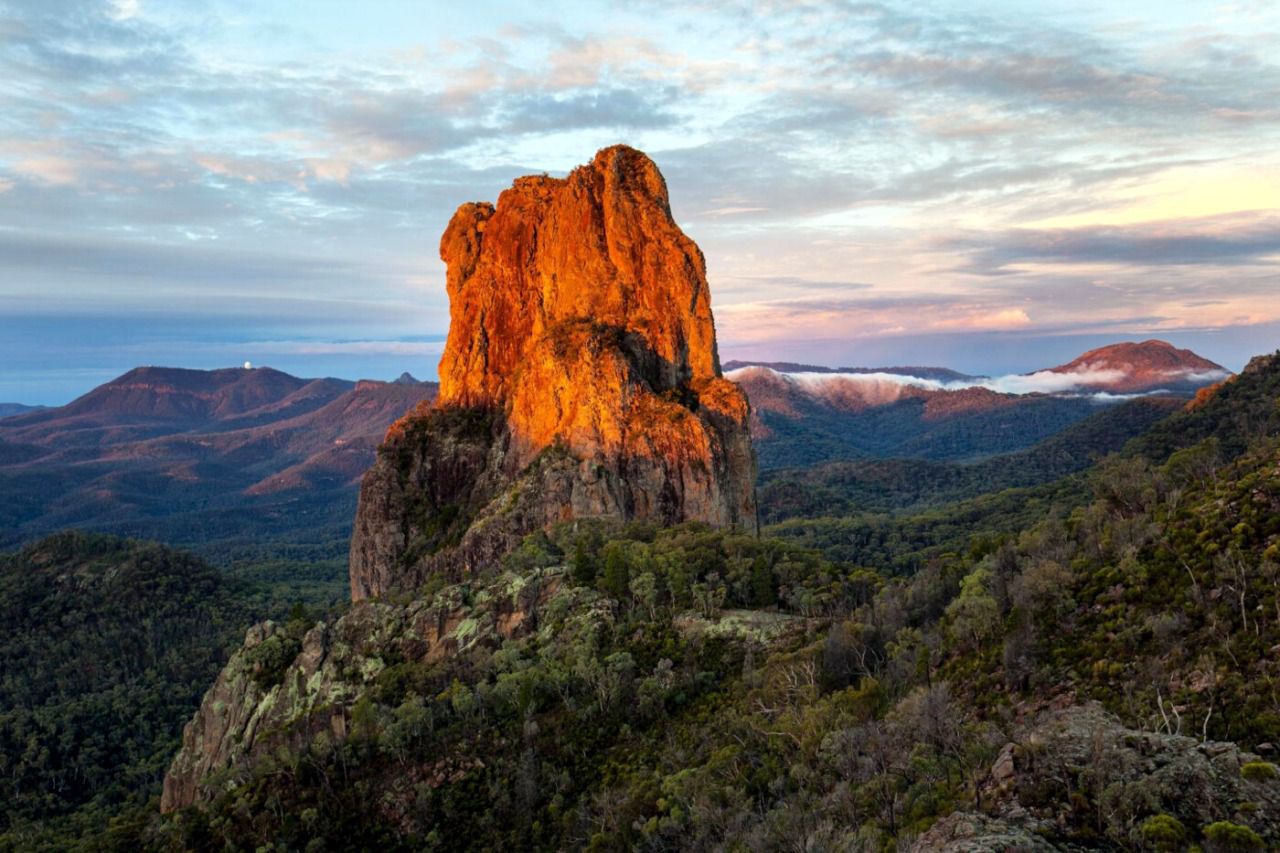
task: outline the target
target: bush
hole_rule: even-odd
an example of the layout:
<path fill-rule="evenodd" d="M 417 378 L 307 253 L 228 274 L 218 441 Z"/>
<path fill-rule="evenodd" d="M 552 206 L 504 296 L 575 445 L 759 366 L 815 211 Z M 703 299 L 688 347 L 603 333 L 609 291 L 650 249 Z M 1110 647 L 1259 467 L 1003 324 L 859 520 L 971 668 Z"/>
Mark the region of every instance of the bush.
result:
<path fill-rule="evenodd" d="M 1140 828 L 1140 837 L 1144 847 L 1156 851 L 1173 851 L 1181 848 L 1187 834 L 1184 825 L 1176 818 L 1167 814 L 1158 814 L 1147 819 Z"/>
<path fill-rule="evenodd" d="M 1241 767 L 1240 773 L 1245 780 L 1255 782 L 1265 782 L 1273 780 L 1280 775 L 1280 770 L 1274 764 L 1264 761 L 1253 761 L 1245 764 Z"/>
<path fill-rule="evenodd" d="M 1232 851 L 1249 851 L 1263 849 L 1264 843 L 1261 837 L 1249 827 L 1233 823 L 1229 821 L 1218 821 L 1203 828 L 1208 851 L 1221 851 L 1225 853 Z"/>
<path fill-rule="evenodd" d="M 295 636 L 284 632 L 273 634 L 245 653 L 245 658 L 252 679 L 260 689 L 266 692 L 281 683 L 287 670 L 297 657 L 301 650 L 301 641 Z"/>

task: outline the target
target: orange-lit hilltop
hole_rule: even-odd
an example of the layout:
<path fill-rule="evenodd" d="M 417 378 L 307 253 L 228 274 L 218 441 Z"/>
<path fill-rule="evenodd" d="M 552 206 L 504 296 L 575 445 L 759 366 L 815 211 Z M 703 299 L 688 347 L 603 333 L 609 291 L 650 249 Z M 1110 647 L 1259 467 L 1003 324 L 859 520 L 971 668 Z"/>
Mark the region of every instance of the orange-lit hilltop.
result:
<path fill-rule="evenodd" d="M 1230 373 L 1225 368 L 1186 349 L 1179 349 L 1164 341 L 1153 339 L 1141 342 L 1123 342 L 1091 350 L 1066 364 L 1051 368 L 1051 372 L 1082 375 L 1080 386 L 1115 393 L 1136 393 L 1160 388 L 1191 392 L 1207 384 L 1227 377 Z"/>
<path fill-rule="evenodd" d="M 747 400 L 737 386 L 721 377 L 703 255 L 672 219 L 664 179 L 651 159 L 635 149 L 615 145 L 563 179 L 533 176 L 519 179 L 492 204 L 472 203 L 459 207 L 441 239 L 441 256 L 447 265 L 452 327 L 441 363 L 439 404 L 396 425 L 363 485 L 351 550 L 352 595 L 358 600 L 419 579 L 432 570 L 464 574 L 492 562 L 529 532 L 556 522 L 578 518 L 653 519 L 667 524 L 690 520 L 755 529 L 754 464 L 749 440 Z"/>

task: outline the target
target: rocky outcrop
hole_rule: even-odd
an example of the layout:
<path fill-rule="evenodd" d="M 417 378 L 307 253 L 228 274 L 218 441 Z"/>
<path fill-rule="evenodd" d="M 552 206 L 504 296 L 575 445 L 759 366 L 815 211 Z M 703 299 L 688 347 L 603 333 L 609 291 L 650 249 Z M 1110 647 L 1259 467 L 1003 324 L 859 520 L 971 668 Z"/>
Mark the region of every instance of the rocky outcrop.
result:
<path fill-rule="evenodd" d="M 227 786 L 236 784 L 257 758 L 280 746 L 298 748 L 323 731 L 337 741 L 346 737 L 354 704 L 392 661 L 434 662 L 538 630 L 540 609 L 563 588 L 559 574 L 552 572 L 531 576 L 497 575 L 482 592 L 465 586 L 448 587 L 428 598 L 397 604 L 380 601 L 362 601 L 332 624 L 320 623 L 310 627 L 267 622 L 253 627 L 205 696 L 198 712 L 184 728 L 182 746 L 164 779 L 161 810 L 170 811 L 210 799 Z"/>
<path fill-rule="evenodd" d="M 747 399 L 736 385 L 721 377 L 702 254 L 672 221 L 662 177 L 647 156 L 616 146 L 563 179 L 522 178 L 493 204 L 461 206 L 441 240 L 453 316 L 436 403 L 423 403 L 392 426 L 363 482 L 351 550 L 352 610 L 332 625 L 257 626 L 225 668 L 184 731 L 183 744 L 165 779 L 162 807 L 169 811 L 207 800 L 228 785 L 234 787 L 264 753 L 305 743 L 321 731 L 345 738 L 354 706 L 389 662 L 430 662 L 539 630 L 537 613 L 552 595 L 571 596 L 554 573 L 533 578 L 503 574 L 502 557 L 531 532 L 572 519 L 698 521 L 755 530 L 754 459 L 749 439 Z M 437 592 L 375 598 L 393 589 L 414 593 L 430 574 Z"/>
<path fill-rule="evenodd" d="M 1169 849 L 1156 841 L 1156 829 L 1183 834 L 1179 849 L 1184 849 L 1202 836 L 1212 843 L 1212 825 L 1227 821 L 1257 835 L 1269 850 L 1280 844 L 1280 783 L 1276 767 L 1232 743 L 1207 741 L 1166 732 L 1142 731 L 1128 728 L 1094 702 L 1045 713 L 999 753 L 983 791 L 984 813 L 957 813 L 941 820 L 914 842 L 911 851 L 1069 850 L 1086 848 Z"/>
<path fill-rule="evenodd" d="M 440 241 L 451 308 L 451 326 L 440 368 L 440 393 L 436 407 L 412 414 L 393 427 L 363 483 L 351 548 L 351 589 L 356 600 L 415 585 L 436 571 L 458 578 L 484 569 L 532 530 L 575 518 L 652 519 L 666 524 L 694 520 L 755 530 L 754 461 L 748 437 L 748 402 L 738 387 L 721 376 L 703 255 L 671 217 L 664 180 L 652 160 L 632 148 L 610 147 L 565 178 L 521 177 L 492 204 L 472 203 L 459 207 Z"/>

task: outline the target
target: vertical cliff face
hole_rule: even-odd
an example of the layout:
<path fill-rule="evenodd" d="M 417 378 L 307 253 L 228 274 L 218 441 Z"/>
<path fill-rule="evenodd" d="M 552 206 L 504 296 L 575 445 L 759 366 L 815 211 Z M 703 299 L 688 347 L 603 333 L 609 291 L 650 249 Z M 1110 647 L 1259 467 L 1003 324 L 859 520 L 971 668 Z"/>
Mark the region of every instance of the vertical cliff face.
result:
<path fill-rule="evenodd" d="M 442 238 L 440 252 L 448 267 L 451 322 L 449 341 L 440 366 L 443 401 L 466 405 L 507 400 L 517 389 L 520 364 L 558 325 L 586 320 L 637 334 L 664 365 L 661 383 L 669 387 L 720 376 L 703 255 L 671 218 L 665 182 L 653 162 L 638 151 L 619 145 L 600 152 L 590 165 L 575 170 L 564 180 L 545 177 L 523 177 L 500 196 L 497 206 L 469 203 L 458 210 Z"/>
<path fill-rule="evenodd" d="M 432 571 L 462 575 L 482 568 L 534 529 L 562 520 L 587 517 L 704 522 L 755 529 L 754 464 L 747 430 L 748 406 L 737 386 L 721 377 L 703 255 L 672 219 L 664 180 L 651 159 L 633 149 L 617 145 L 563 179 L 526 176 L 500 195 L 496 205 L 473 203 L 459 207 L 440 241 L 451 307 L 451 327 L 440 368 L 441 386 L 436 408 L 413 414 L 394 427 L 363 484 L 351 550 L 352 596 L 357 599 L 416 584 Z"/>

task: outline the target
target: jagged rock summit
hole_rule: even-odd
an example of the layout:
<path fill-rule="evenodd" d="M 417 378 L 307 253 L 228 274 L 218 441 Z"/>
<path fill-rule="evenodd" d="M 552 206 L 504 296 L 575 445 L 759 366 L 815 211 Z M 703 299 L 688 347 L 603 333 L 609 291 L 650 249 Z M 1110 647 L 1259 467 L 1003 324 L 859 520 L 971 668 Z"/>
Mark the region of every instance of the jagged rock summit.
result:
<path fill-rule="evenodd" d="M 412 413 L 392 428 L 374 466 L 364 478 L 351 549 L 351 588 L 355 600 L 414 585 L 434 571 L 458 577 L 483 568 L 535 529 L 575 518 L 650 519 L 670 524 L 690 520 L 755 529 L 754 460 L 749 442 L 747 398 L 721 375 L 703 255 L 672 219 L 664 178 L 647 155 L 626 146 L 614 146 L 562 179 L 541 176 L 521 177 L 492 204 L 471 202 L 458 208 L 440 241 L 451 308 L 451 327 L 440 367 L 440 392 L 436 407 Z"/>

